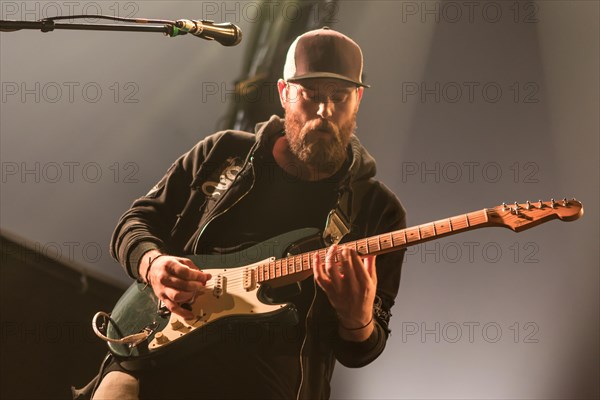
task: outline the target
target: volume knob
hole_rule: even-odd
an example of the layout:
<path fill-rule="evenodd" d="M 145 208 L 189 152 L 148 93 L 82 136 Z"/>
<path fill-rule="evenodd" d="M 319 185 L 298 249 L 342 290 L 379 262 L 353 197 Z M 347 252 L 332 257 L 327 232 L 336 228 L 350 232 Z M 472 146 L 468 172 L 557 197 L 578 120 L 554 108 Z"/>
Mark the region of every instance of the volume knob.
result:
<path fill-rule="evenodd" d="M 165 344 L 169 342 L 169 340 L 162 332 L 158 332 L 157 334 L 156 332 L 155 338 L 158 344 Z"/>
<path fill-rule="evenodd" d="M 174 319 L 171 323 L 171 325 L 172 329 L 177 330 L 182 328 L 183 327 L 183 323 L 178 319 Z"/>

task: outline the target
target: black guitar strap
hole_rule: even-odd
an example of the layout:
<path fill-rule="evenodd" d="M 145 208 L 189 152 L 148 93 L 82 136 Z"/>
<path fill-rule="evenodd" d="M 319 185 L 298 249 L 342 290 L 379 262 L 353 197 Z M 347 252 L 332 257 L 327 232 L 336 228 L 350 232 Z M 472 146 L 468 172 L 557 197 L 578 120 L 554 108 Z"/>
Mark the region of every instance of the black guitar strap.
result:
<path fill-rule="evenodd" d="M 328 215 L 325 228 L 322 237 L 325 244 L 329 245 L 338 244 L 351 230 L 351 223 L 347 215 L 351 215 L 351 203 L 352 193 L 346 183 L 339 191 L 336 207 L 331 210 Z"/>

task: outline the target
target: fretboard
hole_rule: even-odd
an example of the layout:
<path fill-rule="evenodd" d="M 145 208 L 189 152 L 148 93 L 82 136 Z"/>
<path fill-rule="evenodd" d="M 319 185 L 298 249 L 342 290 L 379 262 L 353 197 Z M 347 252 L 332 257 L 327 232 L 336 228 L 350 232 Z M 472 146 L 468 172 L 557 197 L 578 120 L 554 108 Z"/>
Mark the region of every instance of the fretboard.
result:
<path fill-rule="evenodd" d="M 488 213 L 487 209 L 473 212 L 412 227 L 341 244 L 339 246 L 356 250 L 361 256 L 377 255 L 395 251 L 417 244 L 488 225 Z M 304 280 L 307 271 L 312 269 L 314 255 L 318 252 L 320 260 L 325 260 L 327 248 L 317 250 L 287 257 L 256 266 L 256 280 L 260 283 L 286 277 L 290 278 L 296 275 Z"/>

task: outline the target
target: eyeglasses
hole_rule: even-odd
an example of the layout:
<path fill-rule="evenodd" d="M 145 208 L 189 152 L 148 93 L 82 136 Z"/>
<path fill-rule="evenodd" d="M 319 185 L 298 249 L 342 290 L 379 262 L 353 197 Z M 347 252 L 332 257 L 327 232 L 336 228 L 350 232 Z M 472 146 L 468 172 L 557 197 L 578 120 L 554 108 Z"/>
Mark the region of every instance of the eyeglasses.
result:
<path fill-rule="evenodd" d="M 358 87 L 340 87 L 334 84 L 323 85 L 322 87 L 312 88 L 295 83 L 290 82 L 286 82 L 287 87 L 295 87 L 298 94 L 297 96 L 290 95 L 290 102 L 300 98 L 305 101 L 318 104 L 323 103 L 344 103 L 348 101 L 353 93 L 358 92 Z"/>

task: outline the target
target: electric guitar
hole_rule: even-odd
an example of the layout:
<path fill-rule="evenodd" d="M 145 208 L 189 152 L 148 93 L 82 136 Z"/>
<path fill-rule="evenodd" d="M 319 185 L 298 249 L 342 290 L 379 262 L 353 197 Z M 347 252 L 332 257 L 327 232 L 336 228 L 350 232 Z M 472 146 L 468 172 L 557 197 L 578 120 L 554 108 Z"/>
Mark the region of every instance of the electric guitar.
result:
<path fill-rule="evenodd" d="M 156 297 L 151 289 L 140 283 L 135 283 L 123 294 L 110 315 L 99 311 L 94 317 L 92 325 L 96 334 L 108 343 L 109 349 L 124 368 L 133 370 L 170 361 L 176 358 L 176 348 L 184 348 L 189 343 L 200 341 L 205 344 L 211 341 L 210 329 L 224 323 L 246 321 L 267 322 L 273 318 L 295 315 L 291 303 L 274 304 L 267 295 L 267 289 L 280 287 L 302 281 L 313 274 L 313 255 L 318 251 L 321 261 L 325 259 L 326 248 L 297 254 L 298 245 L 303 239 L 320 237 L 318 229 L 308 228 L 294 231 L 273 238 L 237 253 L 222 255 L 193 255 L 188 257 L 212 277 L 188 307 L 196 317 L 190 320 L 170 313 Z M 506 227 L 519 232 L 556 218 L 565 221 L 574 221 L 584 214 L 582 204 L 574 199 L 553 200 L 544 202 L 504 204 L 493 208 L 488 208 L 400 230 L 346 243 L 339 245 L 354 249 L 361 255 L 377 255 L 402 249 L 417 244 L 462 232 L 485 227 Z"/>

